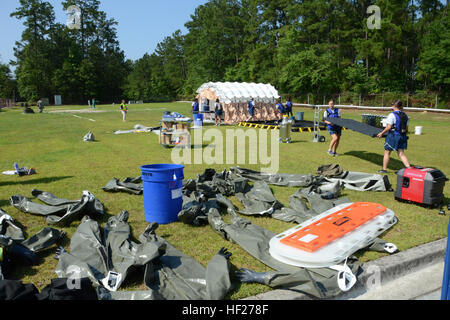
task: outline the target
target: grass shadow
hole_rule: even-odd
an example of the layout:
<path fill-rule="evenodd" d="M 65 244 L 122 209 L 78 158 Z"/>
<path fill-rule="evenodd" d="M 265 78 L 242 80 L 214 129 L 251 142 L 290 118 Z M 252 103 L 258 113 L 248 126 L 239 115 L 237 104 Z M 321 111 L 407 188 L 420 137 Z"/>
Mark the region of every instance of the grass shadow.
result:
<path fill-rule="evenodd" d="M 101 225 L 106 224 L 110 218 L 114 216 L 115 215 L 110 213 L 108 208 L 102 203 L 103 207 L 103 215 L 97 219 L 97 222 Z"/>
<path fill-rule="evenodd" d="M 122 289 L 128 289 L 137 290 L 135 289 L 145 286 L 144 282 L 145 266 L 133 266 L 128 272 L 127 276 L 121 286 Z M 140 290 L 144 290 L 146 289 L 142 289 Z"/>
<path fill-rule="evenodd" d="M 6 206 L 10 204 L 10 201 L 8 200 L 0 200 L 0 208 L 4 206 Z"/>
<path fill-rule="evenodd" d="M 448 205 L 450 205 L 450 198 L 445 196 L 444 195 L 443 201 L 444 202 L 442 202 L 445 207 Z"/>
<path fill-rule="evenodd" d="M 60 177 L 51 177 L 35 179 L 22 181 L 6 181 L 0 182 L 0 187 L 4 186 L 17 185 L 21 185 L 40 184 L 45 184 L 54 182 L 66 179 L 73 178 L 73 176 L 64 176 Z"/>
<path fill-rule="evenodd" d="M 382 154 L 378 154 L 370 152 L 364 151 L 351 151 L 343 154 L 344 155 L 356 157 L 362 160 L 364 160 L 380 166 L 380 168 L 383 164 L 384 153 Z M 393 170 L 399 170 L 403 168 L 405 168 L 404 167 L 403 163 L 399 160 L 391 157 L 388 168 L 392 169 Z"/>
<path fill-rule="evenodd" d="M 289 144 L 304 143 L 308 142 L 304 140 L 291 140 L 291 142 Z M 279 143 L 282 144 L 287 144 L 289 143 Z"/>
<path fill-rule="evenodd" d="M 23 265 L 17 262 L 12 262 L 10 266 L 8 266 L 5 273 L 7 274 L 8 280 L 20 280 L 28 276 L 33 276 L 37 275 L 38 271 L 37 269 L 40 265 L 34 266 L 29 266 Z"/>
<path fill-rule="evenodd" d="M 196 145 L 191 145 L 191 148 L 189 148 L 193 150 L 197 149 L 214 148 L 215 148 L 215 145 L 213 144 L 205 144 L 199 145 L 201 144 L 194 144 Z"/>
<path fill-rule="evenodd" d="M 234 264 L 230 263 L 230 275 L 231 287 L 229 291 L 224 298 L 224 300 L 232 300 L 232 295 L 237 292 L 241 289 L 243 283 L 236 277 L 236 271 L 237 273 L 240 269 L 235 266 Z"/>

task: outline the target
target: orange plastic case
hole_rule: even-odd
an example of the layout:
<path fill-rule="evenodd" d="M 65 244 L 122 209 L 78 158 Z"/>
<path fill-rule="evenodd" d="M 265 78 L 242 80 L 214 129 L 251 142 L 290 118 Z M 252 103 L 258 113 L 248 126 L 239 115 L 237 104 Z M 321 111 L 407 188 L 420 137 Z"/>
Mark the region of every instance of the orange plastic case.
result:
<path fill-rule="evenodd" d="M 313 252 L 332 242 L 350 232 L 379 215 L 386 211 L 386 207 L 379 204 L 364 202 L 357 202 L 347 207 L 319 220 L 280 240 L 283 244 L 309 252 Z"/>
<path fill-rule="evenodd" d="M 394 225 L 398 221 L 393 211 L 380 204 L 367 202 L 358 202 L 341 204 L 314 217 L 273 237 L 269 243 L 269 251 L 272 257 L 284 263 L 295 266 L 313 268 L 330 267 L 340 263 L 360 249 L 364 248 L 373 243 L 374 239 Z"/>

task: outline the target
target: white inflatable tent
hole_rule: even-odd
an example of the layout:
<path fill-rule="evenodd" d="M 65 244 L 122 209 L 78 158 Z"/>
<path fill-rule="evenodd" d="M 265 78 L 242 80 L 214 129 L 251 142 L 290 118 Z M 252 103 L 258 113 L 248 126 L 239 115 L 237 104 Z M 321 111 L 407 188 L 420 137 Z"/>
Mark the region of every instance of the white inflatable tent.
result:
<path fill-rule="evenodd" d="M 271 84 L 253 83 L 223 82 L 209 82 L 202 85 L 197 91 L 197 98 L 200 104 L 205 101 L 209 101 L 210 110 L 213 110 L 214 103 L 218 98 L 224 106 L 224 122 L 230 124 L 246 121 L 256 121 L 279 120 L 283 117 L 276 110 L 276 102 L 280 97 L 277 90 Z M 248 103 L 252 97 L 255 102 L 255 112 L 254 117 L 251 117 L 248 111 Z"/>

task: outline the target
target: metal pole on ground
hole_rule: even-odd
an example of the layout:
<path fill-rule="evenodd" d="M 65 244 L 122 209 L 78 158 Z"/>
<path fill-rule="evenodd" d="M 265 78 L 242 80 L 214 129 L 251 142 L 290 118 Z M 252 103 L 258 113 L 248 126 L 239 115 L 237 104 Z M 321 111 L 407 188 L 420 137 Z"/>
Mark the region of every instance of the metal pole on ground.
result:
<path fill-rule="evenodd" d="M 436 94 L 436 101 L 435 108 L 439 107 L 438 106 L 438 94 Z"/>
<path fill-rule="evenodd" d="M 320 112 L 320 106 L 316 105 L 314 105 L 314 135 L 313 142 L 319 142 L 319 130 Z"/>
<path fill-rule="evenodd" d="M 441 295 L 441 300 L 450 300 L 450 294 L 449 290 L 450 284 L 450 244 L 449 237 L 447 237 L 447 247 L 446 251 L 445 262 L 443 280 Z M 449 222 L 448 231 L 448 236 L 450 236 L 450 224 Z"/>

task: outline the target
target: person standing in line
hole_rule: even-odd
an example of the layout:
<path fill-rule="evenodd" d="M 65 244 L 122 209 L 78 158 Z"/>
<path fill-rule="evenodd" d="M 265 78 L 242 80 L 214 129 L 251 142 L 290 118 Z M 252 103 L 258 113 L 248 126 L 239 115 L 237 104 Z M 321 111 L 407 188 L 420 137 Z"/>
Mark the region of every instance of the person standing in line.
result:
<path fill-rule="evenodd" d="M 328 125 L 328 129 L 330 136 L 331 134 L 332 139 L 329 147 L 328 154 L 335 157 L 338 156 L 337 150 L 340 143 L 340 141 L 342 133 L 342 127 L 335 125 L 334 125 L 330 122 L 326 120 L 323 121 Z M 334 101 L 333 99 L 329 101 L 329 107 L 324 113 L 324 118 L 340 118 L 341 116 L 339 108 L 335 108 Z"/>
<path fill-rule="evenodd" d="M 276 105 L 278 111 L 283 117 L 286 113 L 286 109 L 285 107 L 282 103 L 281 97 L 278 101 L 278 103 Z"/>
<path fill-rule="evenodd" d="M 293 105 L 291 99 L 291 97 L 289 97 L 285 105 L 286 113 L 288 117 L 293 117 L 293 110 L 292 112 Z"/>
<path fill-rule="evenodd" d="M 125 102 L 125 100 L 122 100 L 122 102 L 120 106 L 120 110 L 123 116 L 123 122 L 127 121 L 126 120 L 127 112 L 128 112 L 128 108 Z"/>
<path fill-rule="evenodd" d="M 398 100 L 392 103 L 393 112 L 389 114 L 386 123 L 387 125 L 385 129 L 376 136 L 380 139 L 384 134 L 388 133 L 386 137 L 384 148 L 385 150 L 383 161 L 383 168 L 377 172 L 379 173 L 387 173 L 387 169 L 392 151 L 397 151 L 399 157 L 406 168 L 410 167 L 409 161 L 404 152 L 407 149 L 408 139 L 407 135 L 409 127 L 409 117 L 403 111 L 402 101 Z"/>
<path fill-rule="evenodd" d="M 221 124 L 221 120 L 223 112 L 223 107 L 222 103 L 219 102 L 219 99 L 216 99 L 215 106 L 215 124 L 216 126 L 220 126 Z"/>
<path fill-rule="evenodd" d="M 246 121 L 252 120 L 254 116 L 255 106 L 254 98 L 251 98 L 251 99 L 248 104 L 248 111 L 250 115 L 250 118 Z"/>
<path fill-rule="evenodd" d="M 195 98 L 193 103 L 192 104 L 192 113 L 194 114 L 198 114 L 199 110 L 199 103 L 197 98 Z"/>
<path fill-rule="evenodd" d="M 96 100 L 94 97 L 92 100 L 92 105 L 93 111 L 95 111 L 96 105 Z"/>

